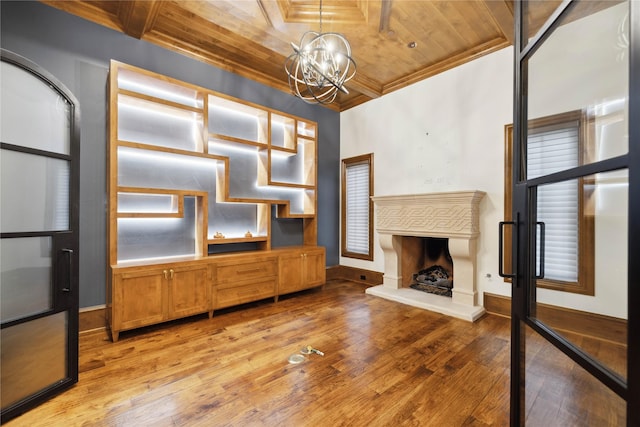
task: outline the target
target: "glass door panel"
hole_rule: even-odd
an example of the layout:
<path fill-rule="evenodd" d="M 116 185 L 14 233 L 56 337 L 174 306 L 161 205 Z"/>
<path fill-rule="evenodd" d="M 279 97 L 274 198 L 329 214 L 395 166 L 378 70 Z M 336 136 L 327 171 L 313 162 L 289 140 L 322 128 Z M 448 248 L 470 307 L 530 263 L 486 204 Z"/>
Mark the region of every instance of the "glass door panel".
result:
<path fill-rule="evenodd" d="M 2 181 L 0 185 L 0 202 L 3 208 L 0 226 L 3 233 L 13 232 L 42 231 L 63 231 L 69 229 L 69 195 L 70 161 L 41 155 L 9 150 L 2 150 L 1 157 L 1 167 Z"/>
<path fill-rule="evenodd" d="M 525 372 L 526 377 L 524 394 L 526 411 L 525 425 L 536 426 L 626 426 L 626 402 L 594 377 L 537 333 L 524 324 L 526 337 Z"/>
<path fill-rule="evenodd" d="M 66 312 L 61 312 L 50 316 L 42 317 L 32 321 L 18 324 L 1 330 L 0 339 L 2 343 L 2 364 L 1 379 L 3 387 L 1 395 L 2 408 L 7 408 L 28 397 L 50 387 L 54 386 L 62 379 L 68 377 L 67 366 L 67 356 L 68 338 L 67 329 L 68 321 Z"/>
<path fill-rule="evenodd" d="M 51 280 L 53 276 L 52 267 L 52 241 L 51 236 L 4 239 L 0 240 L 0 321 L 5 322 L 45 312 L 53 307 Z"/>
<path fill-rule="evenodd" d="M 563 114 L 577 111 L 581 113 L 577 119 L 577 164 L 567 163 L 566 168 L 588 164 L 622 155 L 628 153 L 628 123 L 629 57 L 628 48 L 629 32 L 628 21 L 629 3 L 602 2 L 608 7 L 591 14 L 590 1 L 578 2 L 564 17 L 560 18 L 560 23 L 528 59 L 528 85 L 527 114 L 529 137 L 539 134 L 540 123 L 535 120 L 550 120 Z M 528 180 L 541 175 L 538 171 L 531 171 L 526 167 Z M 547 173 L 556 172 L 564 168 L 550 168 Z"/>
<path fill-rule="evenodd" d="M 526 36 L 527 39 L 533 37 L 540 29 L 556 9 L 563 0 L 535 0 L 526 2 L 524 6 L 523 32 Z"/>
<path fill-rule="evenodd" d="M 24 69 L 16 64 L 3 61 L 0 65 L 0 86 L 2 95 L 0 102 L 2 114 L 0 116 L 0 141 L 7 143 L 62 154 L 69 154 L 72 128 L 72 107 L 67 99 L 51 87 L 50 83 L 32 74 L 24 73 Z"/>
<path fill-rule="evenodd" d="M 586 176 L 580 180 L 580 194 L 574 195 L 578 189 L 578 180 L 563 181 L 539 186 L 537 190 L 537 221 L 545 224 L 544 238 L 537 232 L 537 274 L 544 267 L 544 279 L 536 279 L 535 296 L 531 309 L 531 316 L 553 329 L 562 337 L 619 376 L 626 378 L 627 358 L 627 289 L 628 277 L 627 273 L 628 255 L 627 250 L 628 228 L 628 176 L 627 169 Z M 591 282 L 589 291 L 586 295 L 563 291 L 563 286 L 570 288 L 587 281 Z M 544 250 L 539 247 L 544 239 Z M 544 253 L 544 264 L 540 258 Z"/>

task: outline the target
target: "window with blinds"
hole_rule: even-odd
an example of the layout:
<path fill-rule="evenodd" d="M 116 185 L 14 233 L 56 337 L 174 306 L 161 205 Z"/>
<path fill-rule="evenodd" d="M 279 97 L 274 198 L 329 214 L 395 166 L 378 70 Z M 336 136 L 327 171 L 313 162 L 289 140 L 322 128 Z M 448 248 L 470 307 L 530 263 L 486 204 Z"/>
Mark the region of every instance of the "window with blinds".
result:
<path fill-rule="evenodd" d="M 544 275 L 547 279 L 566 282 L 578 282 L 579 234 L 579 187 L 578 180 L 571 180 L 538 187 L 537 198 L 537 221 L 545 223 Z M 579 120 L 571 122 L 534 129 L 529 132 L 527 143 L 527 175 L 530 179 L 579 166 Z M 540 233 L 537 235 L 537 246 L 538 268 L 540 264 Z"/>
<path fill-rule="evenodd" d="M 544 278 L 537 280 L 537 287 L 590 295 L 594 295 L 594 218 L 584 213 L 585 201 L 591 197 L 591 192 L 584 184 L 584 179 L 577 179 L 539 186 L 537 190 L 537 221 L 545 223 L 544 270 Z M 586 151 L 585 136 L 592 132 L 591 126 L 581 110 L 528 121 L 527 156 L 527 180 L 580 166 Z M 505 130 L 505 221 L 511 220 L 513 143 L 512 125 L 506 125 Z M 507 237 L 505 245 L 505 254 L 504 262 L 509 272 L 511 268 L 511 240 Z M 537 251 L 537 268 L 540 268 L 540 228 L 538 228 Z"/>
<path fill-rule="evenodd" d="M 373 193 L 372 165 L 373 154 L 362 155 L 342 160 L 342 240 L 341 244 L 342 250 L 342 256 L 369 260 L 373 260 L 372 245 L 372 204 L 371 197 Z"/>

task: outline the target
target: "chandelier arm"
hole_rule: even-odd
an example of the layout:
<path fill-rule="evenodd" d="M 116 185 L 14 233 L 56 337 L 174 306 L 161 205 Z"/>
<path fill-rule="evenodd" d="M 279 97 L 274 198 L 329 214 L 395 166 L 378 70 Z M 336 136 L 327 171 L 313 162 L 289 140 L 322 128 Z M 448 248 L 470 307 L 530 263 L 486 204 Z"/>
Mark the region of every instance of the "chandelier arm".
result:
<path fill-rule="evenodd" d="M 303 96 L 300 91 L 300 87 L 296 84 L 296 90 L 298 94 L 303 100 L 308 101 L 315 99 L 319 103 L 324 104 L 333 102 L 337 94 L 337 91 L 335 85 L 332 87 L 328 87 L 323 93 L 317 94 L 312 88 L 318 86 L 314 86 L 312 82 L 306 79 L 304 73 L 302 73 L 303 78 L 302 80 L 295 78 L 296 81 L 304 84 L 306 89 L 305 92 L 309 94 L 309 96 Z M 327 101 L 325 98 L 330 97 L 331 99 Z M 296 68 L 297 70 L 299 67 L 299 62 Z"/>
<path fill-rule="evenodd" d="M 348 90 L 341 85 L 335 83 L 333 79 L 329 77 L 319 68 L 317 66 L 313 61 L 310 65 L 315 71 L 330 83 L 337 89 L 347 94 L 349 93 Z"/>
<path fill-rule="evenodd" d="M 305 102 L 312 104 L 316 103 L 323 104 L 328 104 L 334 101 L 337 95 L 337 90 L 333 87 L 328 87 L 323 93 L 317 94 L 311 89 L 315 86 L 311 82 L 304 80 L 299 79 L 294 77 L 295 83 L 295 91 L 297 96 Z M 301 92 L 300 87 L 297 83 L 301 83 L 305 85 L 306 90 Z M 296 64 L 296 70 L 300 67 L 299 63 Z"/>

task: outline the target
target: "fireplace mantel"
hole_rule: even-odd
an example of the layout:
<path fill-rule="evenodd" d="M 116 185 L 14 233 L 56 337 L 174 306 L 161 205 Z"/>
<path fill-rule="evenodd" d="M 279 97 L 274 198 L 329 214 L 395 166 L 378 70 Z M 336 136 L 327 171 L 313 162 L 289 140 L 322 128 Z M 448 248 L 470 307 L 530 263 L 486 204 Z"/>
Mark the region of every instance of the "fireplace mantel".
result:
<path fill-rule="evenodd" d="M 471 321 L 475 320 L 484 314 L 484 307 L 477 305 L 476 272 L 476 244 L 479 233 L 479 205 L 485 193 L 481 191 L 465 191 L 372 197 L 375 207 L 375 225 L 384 254 L 385 268 L 382 285 L 366 289 L 367 293 Z M 449 251 L 453 259 L 454 271 L 454 285 L 452 298 L 429 294 L 403 286 L 402 275 L 414 272 L 402 272 L 401 249 L 403 236 L 422 237 L 440 237 L 449 239 Z"/>
<path fill-rule="evenodd" d="M 479 204 L 485 193 L 478 191 L 460 191 L 456 192 L 418 194 L 412 195 L 380 196 L 372 197 L 376 207 L 376 229 L 379 233 L 433 237 L 445 237 L 476 238 L 479 234 Z"/>

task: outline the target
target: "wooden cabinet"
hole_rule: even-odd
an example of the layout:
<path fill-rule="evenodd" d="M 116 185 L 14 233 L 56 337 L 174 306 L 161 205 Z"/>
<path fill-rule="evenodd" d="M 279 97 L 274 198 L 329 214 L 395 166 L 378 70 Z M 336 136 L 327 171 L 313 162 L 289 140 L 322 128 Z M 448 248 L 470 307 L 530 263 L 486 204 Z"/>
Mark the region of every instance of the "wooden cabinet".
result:
<path fill-rule="evenodd" d="M 234 256 L 229 260 L 215 262 L 215 285 L 214 308 L 222 308 L 276 296 L 277 288 L 278 260 L 275 256 L 259 257 Z"/>
<path fill-rule="evenodd" d="M 121 331 L 127 330 L 207 312 L 212 316 L 214 310 L 269 298 L 277 300 L 277 296 L 323 285 L 326 279 L 325 248 L 316 246 L 302 246 L 274 250 L 212 256 L 196 261 L 175 262 L 170 264 L 123 266 L 112 268 L 111 282 L 108 291 L 108 319 L 113 341 L 117 341 Z"/>
<path fill-rule="evenodd" d="M 108 253 L 110 269 L 107 293 L 108 322 L 115 341 L 121 331 L 222 308 L 271 297 L 277 299 L 278 292 L 292 292 L 325 283 L 324 248 L 317 248 L 317 163 L 318 129 L 314 122 L 112 60 L 109 81 L 108 213 Z M 271 250 L 271 224 L 273 213 L 279 218 L 289 218 L 302 223 L 304 248 Z"/>
<path fill-rule="evenodd" d="M 313 246 L 306 247 L 282 250 L 279 256 L 278 294 L 284 294 L 314 287 L 324 284 L 326 279 L 325 258 L 325 249 L 322 247 Z"/>
<path fill-rule="evenodd" d="M 205 312 L 211 311 L 211 283 L 208 265 L 187 266 L 178 264 L 169 264 L 153 267 L 127 267 L 114 270 L 111 288 L 111 313 L 110 326 L 113 340 L 117 341 L 120 331 L 127 330 L 175 319 Z"/>

